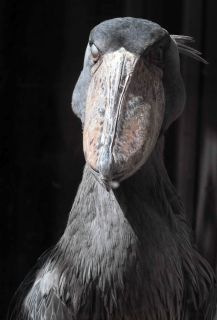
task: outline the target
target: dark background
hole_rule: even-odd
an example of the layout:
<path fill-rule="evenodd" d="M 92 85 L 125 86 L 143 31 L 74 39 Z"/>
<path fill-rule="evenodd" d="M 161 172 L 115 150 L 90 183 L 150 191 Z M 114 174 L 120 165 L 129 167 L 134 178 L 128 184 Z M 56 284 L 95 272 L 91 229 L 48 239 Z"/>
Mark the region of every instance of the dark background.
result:
<path fill-rule="evenodd" d="M 1 124 L 0 150 L 1 238 L 1 256 L 0 319 L 4 318 L 9 301 L 17 287 L 42 253 L 57 241 L 64 229 L 67 217 L 80 180 L 84 163 L 82 152 L 80 121 L 72 114 L 70 104 L 72 91 L 81 69 L 84 52 L 90 29 L 100 21 L 119 16 L 127 16 L 142 17 L 159 23 L 172 34 L 192 35 L 196 40 L 195 47 L 203 52 L 204 56 L 210 64 L 206 66 L 187 58 L 182 58 L 182 73 L 185 81 L 188 97 L 185 110 L 180 120 L 176 121 L 168 131 L 166 141 L 165 159 L 170 176 L 183 200 L 187 214 L 191 220 L 199 247 L 215 269 L 217 264 L 217 202 L 216 198 L 217 174 L 217 53 L 217 23 L 216 14 L 217 5 L 214 0 L 184 0 L 180 1 L 146 0 L 109 1 L 93 0 L 87 2 L 71 0 L 40 0 L 36 1 L 22 0 L 1 0 L 0 5 L 0 114 Z"/>

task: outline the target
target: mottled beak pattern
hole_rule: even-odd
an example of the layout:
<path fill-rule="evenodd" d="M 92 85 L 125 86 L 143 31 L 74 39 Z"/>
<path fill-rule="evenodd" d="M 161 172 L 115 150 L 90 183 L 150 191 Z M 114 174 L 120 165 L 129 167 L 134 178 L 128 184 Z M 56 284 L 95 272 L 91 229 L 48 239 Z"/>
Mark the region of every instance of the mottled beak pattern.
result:
<path fill-rule="evenodd" d="M 134 54 L 126 50 L 123 47 L 118 50 L 106 54 L 92 67 L 92 77 L 87 94 L 83 138 L 83 145 L 85 157 L 87 163 L 105 185 L 109 186 L 117 186 L 117 183 L 133 174 L 147 159 L 155 145 L 160 131 L 164 115 L 165 102 L 164 95 L 164 90 L 162 82 L 162 70 L 156 66 L 146 63 L 145 58 Z"/>

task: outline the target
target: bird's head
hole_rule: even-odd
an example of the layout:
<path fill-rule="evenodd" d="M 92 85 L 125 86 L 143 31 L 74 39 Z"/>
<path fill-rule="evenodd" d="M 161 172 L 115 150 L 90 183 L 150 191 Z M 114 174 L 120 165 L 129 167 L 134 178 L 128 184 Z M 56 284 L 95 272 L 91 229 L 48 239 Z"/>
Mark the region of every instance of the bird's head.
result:
<path fill-rule="evenodd" d="M 74 111 L 80 118 L 83 124 L 83 146 L 86 162 L 92 170 L 105 185 L 114 186 L 122 180 L 130 176 L 143 165 L 153 150 L 158 138 L 181 113 L 185 102 L 185 91 L 180 73 L 179 56 L 179 50 L 201 60 L 199 53 L 185 44 L 191 38 L 182 36 L 170 36 L 168 32 L 157 24 L 147 20 L 132 18 L 117 18 L 100 23 L 91 31 L 85 55 L 83 69 L 74 90 L 72 100 L 72 107 Z"/>

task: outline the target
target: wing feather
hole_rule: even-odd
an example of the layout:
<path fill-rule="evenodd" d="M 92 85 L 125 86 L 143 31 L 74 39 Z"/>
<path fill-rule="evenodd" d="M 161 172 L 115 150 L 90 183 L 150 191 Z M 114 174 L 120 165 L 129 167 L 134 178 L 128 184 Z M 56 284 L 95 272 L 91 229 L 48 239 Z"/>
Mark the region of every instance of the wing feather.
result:
<path fill-rule="evenodd" d="M 56 288 L 50 288 L 49 292 L 47 293 L 42 292 L 40 281 L 33 286 L 33 287 L 30 291 L 25 300 L 22 307 L 23 309 L 21 313 L 23 318 L 20 318 L 20 320 L 73 320 L 73 316 L 69 310 L 66 304 L 63 300 L 58 293 Z"/>

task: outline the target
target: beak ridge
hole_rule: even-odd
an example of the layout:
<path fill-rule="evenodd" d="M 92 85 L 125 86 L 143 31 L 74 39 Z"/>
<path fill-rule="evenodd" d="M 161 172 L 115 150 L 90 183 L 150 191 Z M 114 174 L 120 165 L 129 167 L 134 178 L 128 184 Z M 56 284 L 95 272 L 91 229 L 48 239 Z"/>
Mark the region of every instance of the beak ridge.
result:
<path fill-rule="evenodd" d="M 92 169 L 97 172 L 103 181 L 120 181 L 130 175 L 144 162 L 158 136 L 163 117 L 164 103 L 164 98 L 161 81 L 154 88 L 150 88 L 150 84 L 156 83 L 160 78 L 159 70 L 150 70 L 145 65 L 141 57 L 122 48 L 118 50 L 104 55 L 103 60 L 97 70 L 92 77 L 87 96 L 83 140 L 84 151 L 87 162 Z M 158 113 L 155 104 L 160 102 L 160 109 Z"/>

